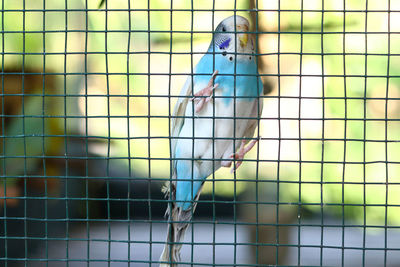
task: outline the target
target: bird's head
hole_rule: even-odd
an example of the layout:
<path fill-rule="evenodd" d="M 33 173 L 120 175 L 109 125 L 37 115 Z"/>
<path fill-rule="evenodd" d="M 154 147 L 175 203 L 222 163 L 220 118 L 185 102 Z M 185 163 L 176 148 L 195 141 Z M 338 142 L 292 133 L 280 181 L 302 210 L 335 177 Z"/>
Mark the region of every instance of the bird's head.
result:
<path fill-rule="evenodd" d="M 234 55 L 237 54 L 237 60 L 253 60 L 254 49 L 254 43 L 253 36 L 249 34 L 249 23 L 247 19 L 241 16 L 235 15 L 237 16 L 231 16 L 223 20 L 217 27 L 214 33 L 214 37 L 213 42 L 210 47 L 211 51 L 219 52 L 229 60 L 234 62 Z"/>

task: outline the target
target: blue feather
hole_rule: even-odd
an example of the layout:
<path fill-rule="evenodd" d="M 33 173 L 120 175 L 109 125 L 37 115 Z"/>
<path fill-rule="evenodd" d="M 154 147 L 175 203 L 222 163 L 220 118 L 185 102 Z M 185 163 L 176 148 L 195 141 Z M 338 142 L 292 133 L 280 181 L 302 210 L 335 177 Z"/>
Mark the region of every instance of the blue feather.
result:
<path fill-rule="evenodd" d="M 188 210 L 192 206 L 192 202 L 200 189 L 203 182 L 207 177 L 201 178 L 195 177 L 191 180 L 192 175 L 191 171 L 191 161 L 187 160 L 181 160 L 177 162 L 177 171 L 182 177 L 177 181 L 177 185 L 176 198 L 177 206 L 183 208 L 183 210 Z"/>
<path fill-rule="evenodd" d="M 183 208 L 183 210 L 188 210 L 192 205 L 192 200 L 194 200 L 197 194 L 200 189 L 202 184 L 207 177 L 202 177 L 200 174 L 198 169 L 194 165 L 197 163 L 190 160 L 178 160 L 176 163 L 176 171 L 178 175 L 177 187 L 176 194 L 176 198 L 177 206 Z M 177 148 L 176 152 L 176 157 L 188 157 L 181 154 L 179 148 Z M 192 166 L 194 167 L 192 173 Z"/>
<path fill-rule="evenodd" d="M 210 79 L 213 72 L 213 65 L 214 69 L 220 71 L 214 82 L 219 84 L 219 90 L 223 90 L 222 93 L 225 96 L 230 96 L 233 98 L 223 98 L 223 102 L 227 105 L 232 101 L 234 96 L 243 97 L 247 98 L 240 98 L 243 100 L 252 101 L 262 93 L 263 87 L 261 80 L 258 76 L 258 71 L 256 63 L 254 59 L 239 62 L 234 59 L 231 61 L 227 59 L 227 57 L 220 54 L 206 53 L 196 67 L 194 78 L 194 83 L 199 82 L 206 82 Z"/>

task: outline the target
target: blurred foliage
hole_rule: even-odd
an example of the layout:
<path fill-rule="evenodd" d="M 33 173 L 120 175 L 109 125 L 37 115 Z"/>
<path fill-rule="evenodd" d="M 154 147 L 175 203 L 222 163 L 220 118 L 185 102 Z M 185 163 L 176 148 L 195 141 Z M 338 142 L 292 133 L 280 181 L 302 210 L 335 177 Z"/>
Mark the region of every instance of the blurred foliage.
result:
<path fill-rule="evenodd" d="M 366 2 L 355 0 L 339 1 L 330 0 L 294 1 L 258 1 L 257 25 L 259 50 L 263 55 L 258 58 L 263 63 L 262 72 L 276 86 L 270 97 L 266 98 L 259 134 L 264 138 L 247 158 L 261 160 L 258 164 L 254 161 L 243 164 L 236 175 L 236 181 L 206 182 L 205 191 L 231 195 L 242 192 L 248 185 L 247 179 L 258 176 L 259 181 L 277 179 L 279 200 L 294 204 L 301 202 L 302 207 L 318 212 L 329 213 L 370 223 L 399 223 L 400 188 L 397 184 L 400 176 L 400 115 L 400 79 L 394 76 L 399 75 L 399 14 L 393 11 L 388 18 L 388 1 L 368 1 L 368 9 L 382 12 L 365 12 Z M 111 148 L 105 141 L 103 145 L 89 148 L 101 155 L 117 159 L 145 177 L 169 178 L 168 116 L 172 111 L 176 98 L 185 79 L 207 48 L 211 37 L 210 31 L 224 18 L 234 13 L 231 9 L 246 9 L 252 4 L 247 1 L 213 0 L 189 1 L 142 1 L 108 0 L 99 7 L 100 1 L 73 0 L 69 1 L 9 1 L 4 1 L 4 10 L 41 9 L 45 8 L 54 11 L 42 12 L 3 12 L 2 16 L 4 67 L 22 66 L 60 73 L 54 94 L 52 113 L 71 116 L 65 124 L 53 127 L 64 132 L 74 129 L 95 138 L 111 138 Z M 228 169 L 221 169 L 215 175 L 215 179 L 233 178 Z M 28 104 L 24 114 L 44 105 L 40 100 Z M 399 9 L 399 1 L 391 1 L 391 9 Z M 236 13 L 251 18 L 249 11 Z M 38 123 L 38 134 L 46 134 Z M 84 115 L 85 119 L 73 118 Z M 214 12 L 204 11 L 215 8 Z"/>
<path fill-rule="evenodd" d="M 292 9 L 300 9 L 296 1 L 281 2 L 279 47 L 277 36 L 261 37 L 261 53 L 281 52 L 278 65 L 277 58 L 263 56 L 263 60 L 268 61 L 270 74 L 281 74 L 275 95 L 280 95 L 280 100 L 266 98 L 264 118 L 280 118 L 280 120 L 263 120 L 261 135 L 268 140 L 260 144 L 261 159 L 272 160 L 261 164 L 260 168 L 267 179 L 279 179 L 280 202 L 299 202 L 304 208 L 317 212 L 335 214 L 340 217 L 351 218 L 367 224 L 399 223 L 400 190 L 398 186 L 400 174 L 400 152 L 399 148 L 400 130 L 399 79 L 391 76 L 399 75 L 399 62 L 397 56 L 388 54 L 398 54 L 399 40 L 395 33 L 387 34 L 396 31 L 399 17 L 388 13 L 388 2 L 368 1 L 368 9 L 382 12 L 365 13 L 365 1 L 346 1 L 346 11 L 355 11 L 343 13 L 343 1 L 324 1 L 324 13 L 314 11 L 322 8 L 321 1 L 304 1 L 303 12 L 296 12 Z M 276 14 L 260 14 L 260 29 L 265 30 L 276 30 L 278 26 Z M 264 10 L 277 8 L 277 1 L 262 2 Z M 400 3 L 392 3 L 390 8 L 397 9 Z M 274 163 L 276 159 L 282 160 L 279 164 Z M 297 74 L 305 75 L 300 79 Z"/>

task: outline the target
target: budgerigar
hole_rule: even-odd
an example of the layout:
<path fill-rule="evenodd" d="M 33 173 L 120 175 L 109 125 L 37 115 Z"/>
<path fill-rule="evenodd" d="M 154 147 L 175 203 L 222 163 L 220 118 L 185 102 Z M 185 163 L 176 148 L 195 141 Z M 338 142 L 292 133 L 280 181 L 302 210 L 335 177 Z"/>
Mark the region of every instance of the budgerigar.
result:
<path fill-rule="evenodd" d="M 172 183 L 166 186 L 166 195 L 170 198 L 171 202 L 167 212 L 170 222 L 168 229 L 167 241 L 160 259 L 160 266 L 177 266 L 176 262 L 180 261 L 180 251 L 186 230 L 190 222 L 206 178 L 221 167 L 231 167 L 234 160 L 233 172 L 239 167 L 245 154 L 255 145 L 258 139 L 252 139 L 262 110 L 262 99 L 263 85 L 259 76 L 255 56 L 255 45 L 253 36 L 249 34 L 249 23 L 247 19 L 237 15 L 226 18 L 217 26 L 207 53 L 203 56 L 195 68 L 193 76 L 189 76 L 181 91 L 181 97 L 176 104 L 171 121 Z"/>

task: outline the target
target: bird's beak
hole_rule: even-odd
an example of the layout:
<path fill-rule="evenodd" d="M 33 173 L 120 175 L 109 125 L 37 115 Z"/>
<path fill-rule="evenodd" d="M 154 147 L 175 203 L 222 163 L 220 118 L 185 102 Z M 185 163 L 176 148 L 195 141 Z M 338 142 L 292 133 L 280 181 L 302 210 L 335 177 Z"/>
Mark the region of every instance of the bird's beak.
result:
<path fill-rule="evenodd" d="M 248 34 L 245 32 L 248 32 L 248 26 L 246 25 L 237 25 L 237 27 L 236 27 L 238 32 L 244 32 L 244 33 L 239 35 L 239 38 L 240 46 L 243 48 L 247 46 L 248 38 Z"/>

